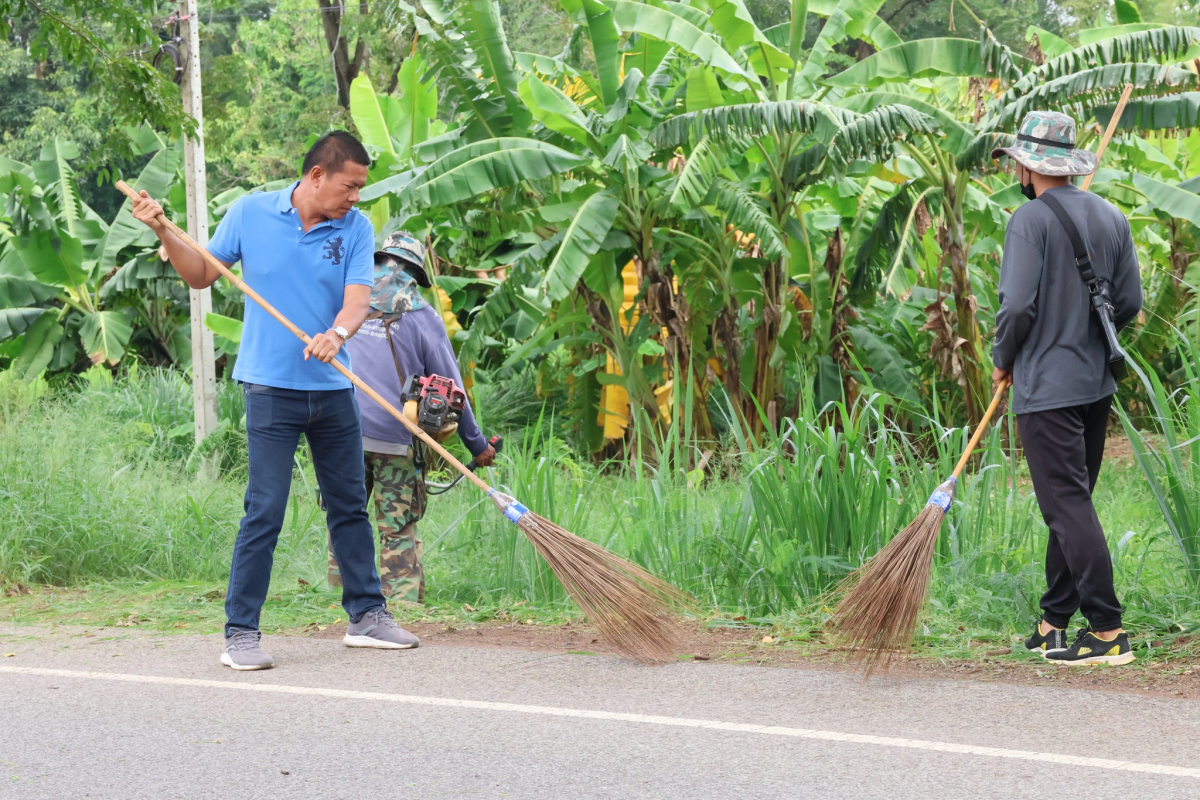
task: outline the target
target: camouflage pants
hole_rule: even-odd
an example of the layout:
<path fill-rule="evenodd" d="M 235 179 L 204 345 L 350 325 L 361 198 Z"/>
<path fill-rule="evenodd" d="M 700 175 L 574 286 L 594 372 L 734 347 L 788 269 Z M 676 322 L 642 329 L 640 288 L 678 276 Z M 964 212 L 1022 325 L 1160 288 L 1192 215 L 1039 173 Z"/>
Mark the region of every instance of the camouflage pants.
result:
<path fill-rule="evenodd" d="M 410 447 L 405 456 L 364 452 L 367 493 L 374 498 L 374 520 L 380 548 L 380 575 L 383 595 L 394 600 L 423 603 L 425 586 L 422 561 L 423 543 L 417 537 L 416 523 L 423 517 L 426 505 L 426 488 L 420 471 L 415 464 L 415 448 Z M 331 586 L 338 587 L 342 585 L 338 566 L 330 550 L 328 580 Z"/>

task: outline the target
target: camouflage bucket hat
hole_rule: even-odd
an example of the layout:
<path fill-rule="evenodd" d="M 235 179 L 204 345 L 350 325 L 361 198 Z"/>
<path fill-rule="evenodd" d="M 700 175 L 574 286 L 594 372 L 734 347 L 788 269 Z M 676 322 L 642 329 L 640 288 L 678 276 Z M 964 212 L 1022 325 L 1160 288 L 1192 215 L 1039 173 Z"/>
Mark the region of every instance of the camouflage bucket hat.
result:
<path fill-rule="evenodd" d="M 429 289 L 432 285 L 425 269 L 425 259 L 426 249 L 423 243 L 407 231 L 397 231 L 388 235 L 384 241 L 382 248 L 375 253 L 377 262 L 381 256 L 393 256 L 404 262 L 404 266 L 416 279 L 420 286 Z"/>
<path fill-rule="evenodd" d="M 1070 176 L 1091 174 L 1097 167 L 1097 157 L 1089 150 L 1075 149 L 1076 129 L 1074 119 L 1063 113 L 1038 111 L 1027 114 L 1021 124 L 1016 142 L 1012 146 L 994 148 L 991 155 L 997 159 L 1002 155 L 1007 155 L 1034 172 L 1050 176 Z"/>

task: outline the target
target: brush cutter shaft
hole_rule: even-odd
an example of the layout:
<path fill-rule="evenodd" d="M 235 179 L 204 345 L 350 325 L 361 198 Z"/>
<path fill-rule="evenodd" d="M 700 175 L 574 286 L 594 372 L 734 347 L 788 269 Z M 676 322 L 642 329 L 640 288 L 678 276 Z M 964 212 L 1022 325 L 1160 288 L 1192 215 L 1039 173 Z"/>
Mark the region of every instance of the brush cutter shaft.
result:
<path fill-rule="evenodd" d="M 952 474 L 955 479 L 959 477 L 971 455 L 981 439 L 1010 382 L 1006 381 L 999 385 L 985 413 Z"/>
<path fill-rule="evenodd" d="M 1096 152 L 1097 162 L 1097 167 L 1116 129 L 1132 91 L 1133 83 L 1127 83 L 1105 131 Z M 1095 175 L 1095 170 L 1085 178 L 1081 188 L 1085 192 L 1089 190 Z"/>
<path fill-rule="evenodd" d="M 369 397 L 375 401 L 400 422 L 415 436 L 429 446 L 465 477 L 486 493 L 491 491 L 491 487 L 466 467 L 417 425 L 409 420 L 383 397 L 335 359 L 329 363 Z M 310 337 L 279 312 L 275 308 L 170 220 L 161 214 L 165 226 L 243 293 L 257 303 L 273 317 L 306 344 L 310 343 Z M 122 181 L 117 181 L 116 186 L 120 191 L 133 200 L 141 199 L 139 195 Z"/>

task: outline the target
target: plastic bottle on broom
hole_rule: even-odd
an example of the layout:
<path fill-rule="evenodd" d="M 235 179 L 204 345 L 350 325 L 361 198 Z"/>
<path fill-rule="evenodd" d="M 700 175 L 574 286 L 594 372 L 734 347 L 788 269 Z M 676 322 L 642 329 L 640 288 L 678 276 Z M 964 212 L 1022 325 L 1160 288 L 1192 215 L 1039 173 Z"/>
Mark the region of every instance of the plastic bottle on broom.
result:
<path fill-rule="evenodd" d="M 482 491 L 493 501 L 500 512 L 519 528 L 610 647 L 620 655 L 646 664 L 670 661 L 676 652 L 676 633 L 669 616 L 670 607 L 687 601 L 686 594 L 640 567 L 534 513 L 513 498 L 492 488 L 389 402 L 340 363 L 334 360 L 330 364 Z M 164 224 L 189 247 L 232 284 L 307 344 L 311 338 L 172 222 L 163 215 Z M 140 196 L 121 180 L 115 186 L 133 201 Z"/>

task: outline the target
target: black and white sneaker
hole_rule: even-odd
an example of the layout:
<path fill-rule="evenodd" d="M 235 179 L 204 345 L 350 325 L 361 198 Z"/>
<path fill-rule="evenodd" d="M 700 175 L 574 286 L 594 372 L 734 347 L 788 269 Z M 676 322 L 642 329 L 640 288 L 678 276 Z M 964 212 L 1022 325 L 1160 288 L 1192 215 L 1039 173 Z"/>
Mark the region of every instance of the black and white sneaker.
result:
<path fill-rule="evenodd" d="M 1044 656 L 1049 653 L 1062 651 L 1067 649 L 1067 636 L 1065 630 L 1052 628 L 1047 634 L 1042 635 L 1040 631 L 1040 622 L 1035 628 L 1034 634 L 1025 641 L 1026 650 L 1039 653 Z"/>
<path fill-rule="evenodd" d="M 1058 652 L 1047 652 L 1045 659 L 1059 664 L 1078 665 L 1097 665 L 1101 664 L 1116 665 L 1130 664 L 1136 658 L 1131 648 L 1127 634 L 1123 632 L 1110 641 L 1101 640 L 1089 629 L 1081 630 L 1072 647 Z"/>

